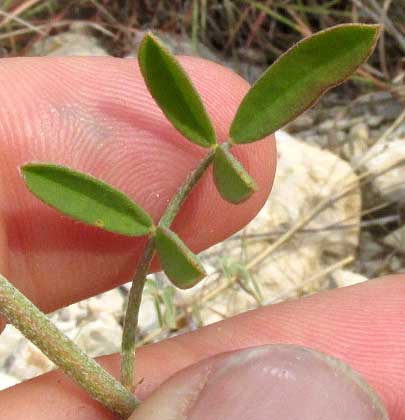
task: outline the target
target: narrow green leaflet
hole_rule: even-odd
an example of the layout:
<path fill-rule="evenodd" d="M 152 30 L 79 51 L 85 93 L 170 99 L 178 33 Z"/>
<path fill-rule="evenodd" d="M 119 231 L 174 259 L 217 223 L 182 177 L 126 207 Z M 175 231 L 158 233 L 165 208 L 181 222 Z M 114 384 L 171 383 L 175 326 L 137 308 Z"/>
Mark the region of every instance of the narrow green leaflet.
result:
<path fill-rule="evenodd" d="M 52 207 L 75 219 L 91 225 L 96 226 L 105 230 L 129 236 L 141 236 L 150 232 L 153 226 L 153 221 L 147 213 L 124 194 L 105 183 L 88 175 L 78 172 L 66 167 L 52 164 L 40 164 L 33 163 L 22 166 L 21 171 L 28 189 L 41 200 Z"/>
<path fill-rule="evenodd" d="M 379 35 L 379 25 L 345 24 L 323 31 L 301 41 L 280 57 L 261 77 L 252 87 L 244 98 L 237 112 L 230 130 L 230 136 L 234 143 L 247 143 L 259 140 L 277 130 L 311 106 L 325 91 L 339 84 L 349 77 L 370 55 L 374 48 Z"/>
<path fill-rule="evenodd" d="M 213 165 L 214 180 L 217 188 L 221 196 L 226 200 L 234 204 L 237 204 L 247 200 L 257 189 L 257 185 L 240 163 L 230 152 L 227 147 L 222 145 L 217 148 L 215 154 Z"/>
<path fill-rule="evenodd" d="M 174 285 L 180 288 L 185 289 L 189 288 L 193 286 L 206 276 L 206 273 L 197 256 L 193 254 L 180 238 L 172 231 L 166 227 L 158 226 L 156 233 L 156 246 L 162 267 L 164 271 Z"/>
<path fill-rule="evenodd" d="M 192 142 L 204 147 L 209 147 L 217 142 L 215 132 L 211 122 L 199 95 L 193 86 L 191 81 L 178 62 L 172 54 L 152 35 L 148 33 L 143 40 L 139 48 L 138 57 L 140 68 L 144 79 L 151 94 L 167 117 L 182 135 Z"/>

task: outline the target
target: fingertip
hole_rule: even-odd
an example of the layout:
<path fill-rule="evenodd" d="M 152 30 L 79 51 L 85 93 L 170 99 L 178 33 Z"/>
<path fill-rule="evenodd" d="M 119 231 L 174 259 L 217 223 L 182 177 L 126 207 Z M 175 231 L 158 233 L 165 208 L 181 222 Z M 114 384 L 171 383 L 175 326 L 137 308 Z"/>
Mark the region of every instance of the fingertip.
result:
<path fill-rule="evenodd" d="M 144 243 L 143 239 L 132 241 L 82 225 L 45 206 L 26 190 L 16 168 L 25 162 L 34 160 L 61 164 L 97 177 L 123 191 L 158 220 L 172 197 L 203 156 L 205 149 L 189 143 L 172 127 L 149 94 L 135 61 L 105 57 L 50 57 L 44 58 L 6 59 L 0 70 L 0 81 L 9 80 L 1 94 L 5 104 L 0 109 L 0 146 L 4 156 L 3 177 L 8 181 L 1 186 L 2 212 L 7 243 L 1 249 L 8 254 L 3 261 L 9 261 L 10 280 L 45 310 L 52 310 L 111 288 L 129 280 Z M 273 180 L 275 168 L 275 142 L 270 138 L 251 145 L 236 147 L 234 152 L 259 185 L 259 191 L 244 204 L 237 206 L 224 202 L 215 188 L 210 171 L 191 194 L 175 223 L 174 228 L 191 248 L 198 252 L 231 235 L 254 217 L 266 200 Z M 182 56 L 181 61 L 200 94 L 221 141 L 225 141 L 235 112 L 250 85 L 230 70 L 206 60 Z"/>

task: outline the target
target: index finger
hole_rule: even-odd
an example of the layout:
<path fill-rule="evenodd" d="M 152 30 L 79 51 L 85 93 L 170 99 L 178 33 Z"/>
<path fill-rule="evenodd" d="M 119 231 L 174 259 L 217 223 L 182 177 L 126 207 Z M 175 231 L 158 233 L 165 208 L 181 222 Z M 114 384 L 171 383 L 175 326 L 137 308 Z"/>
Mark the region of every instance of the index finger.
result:
<path fill-rule="evenodd" d="M 158 219 L 172 196 L 204 154 L 204 150 L 184 140 L 168 122 L 147 91 L 135 61 L 102 57 L 32 58 L 3 59 L 0 64 L 0 144 L 2 155 L 0 194 L 0 270 L 41 308 L 49 311 L 112 288 L 129 280 L 145 243 L 143 239 L 119 237 L 73 221 L 42 204 L 27 191 L 17 170 L 21 164 L 34 160 L 63 164 L 99 177 L 125 192 Z M 223 201 L 215 189 L 210 174 L 206 174 L 185 204 L 173 227 L 191 248 L 197 252 L 225 238 L 245 225 L 260 209 L 270 191 L 275 169 L 275 146 L 272 140 L 238 148 L 236 152 L 259 186 L 259 192 L 243 205 L 234 206 Z M 182 62 L 201 95 L 220 139 L 224 140 L 237 107 L 248 88 L 248 84 L 224 67 L 199 59 L 183 58 Z"/>

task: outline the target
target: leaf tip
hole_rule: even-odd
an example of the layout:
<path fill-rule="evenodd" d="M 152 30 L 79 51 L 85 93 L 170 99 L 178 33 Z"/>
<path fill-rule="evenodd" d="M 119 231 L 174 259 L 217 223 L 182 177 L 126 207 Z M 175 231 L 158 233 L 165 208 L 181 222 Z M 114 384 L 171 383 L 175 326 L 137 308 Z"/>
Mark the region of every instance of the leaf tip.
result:
<path fill-rule="evenodd" d="M 140 50 L 146 46 L 147 46 L 148 43 L 159 44 L 161 44 L 160 43 L 157 37 L 150 31 L 148 31 L 143 38 L 140 43 L 139 50 Z"/>
<path fill-rule="evenodd" d="M 18 169 L 19 169 L 20 174 L 24 176 L 25 173 L 33 166 L 33 162 L 29 162 L 27 163 L 26 163 L 22 165 L 20 165 Z"/>
<path fill-rule="evenodd" d="M 148 53 L 148 48 L 153 48 L 158 49 L 165 52 L 165 53 L 170 55 L 169 51 L 161 41 L 152 31 L 148 31 L 141 41 L 139 45 L 138 52 L 138 60 L 142 70 L 147 71 L 143 69 L 143 61 Z"/>
<path fill-rule="evenodd" d="M 18 168 L 19 172 L 22 177 L 24 181 L 28 188 L 28 186 L 27 178 L 28 178 L 30 174 L 31 173 L 42 164 L 33 162 L 28 162 L 24 164 L 19 166 Z"/>
<path fill-rule="evenodd" d="M 373 42 L 371 50 L 371 53 L 375 47 L 376 44 L 382 33 L 383 29 L 383 25 L 381 24 L 372 24 L 368 25 L 365 25 L 374 31 Z"/>
<path fill-rule="evenodd" d="M 20 175 L 23 179 L 25 179 L 25 175 L 26 171 L 25 165 L 20 165 L 22 166 L 18 166 L 17 169 Z"/>
<path fill-rule="evenodd" d="M 351 25 L 356 26 L 359 28 L 364 31 L 368 31 L 370 35 L 370 56 L 373 51 L 378 40 L 383 30 L 383 25 L 379 24 L 353 24 Z M 349 24 L 347 24 L 347 26 L 352 26 Z"/>
<path fill-rule="evenodd" d="M 138 49 L 138 64 L 147 88 L 161 110 L 177 130 L 188 140 L 202 147 L 208 148 L 213 144 L 217 143 L 216 133 L 200 96 L 190 78 L 177 59 L 158 37 L 149 32 L 145 36 Z"/>

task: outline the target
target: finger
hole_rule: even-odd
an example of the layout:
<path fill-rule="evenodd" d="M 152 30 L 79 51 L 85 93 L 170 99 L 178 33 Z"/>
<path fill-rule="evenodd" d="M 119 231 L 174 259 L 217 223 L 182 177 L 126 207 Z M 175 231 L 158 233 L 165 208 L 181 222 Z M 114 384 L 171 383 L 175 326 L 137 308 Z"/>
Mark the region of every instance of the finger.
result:
<path fill-rule="evenodd" d="M 44 205 L 26 190 L 19 173 L 18 166 L 29 161 L 44 161 L 67 165 L 101 178 L 126 192 L 158 220 L 170 199 L 206 151 L 188 142 L 169 124 L 148 93 L 135 61 L 102 57 L 74 58 L 36 58 L 2 59 L 0 67 L 0 149 L 2 157 L 0 192 L 1 201 L 0 222 L 0 270 L 43 309 L 49 311 L 106 290 L 128 280 L 133 272 L 145 240 L 120 237 L 73 221 Z M 259 185 L 259 192 L 243 205 L 235 206 L 226 203 L 218 196 L 209 173 L 193 192 L 173 227 L 196 252 L 225 238 L 246 224 L 262 206 L 269 192 L 275 169 L 275 147 L 273 141 L 264 141 L 248 147 L 240 147 L 236 152 Z M 237 107 L 248 88 L 247 83 L 230 71 L 218 65 L 199 59 L 183 58 L 182 62 L 202 96 L 220 139 L 224 141 Z"/>
<path fill-rule="evenodd" d="M 228 351 L 271 343 L 292 343 L 307 346 L 342 359 L 362 375 L 379 394 L 388 409 L 391 420 L 405 419 L 405 379 L 403 374 L 405 363 L 405 330 L 402 325 L 405 314 L 405 275 L 388 277 L 341 289 L 321 293 L 305 298 L 259 309 L 201 329 L 195 332 L 142 348 L 138 353 L 139 379 L 144 378 L 137 391 L 140 398 L 144 399 L 161 383 L 176 372 L 206 358 Z M 88 398 L 86 394 L 60 373 L 54 372 L 0 393 L 0 414 L 18 420 L 26 419 L 26 412 L 31 414 L 30 420 L 44 420 L 59 417 L 69 420 L 113 419 L 112 415 Z M 102 358 L 103 363 L 112 373 L 119 374 L 119 360 L 117 356 Z"/>
<path fill-rule="evenodd" d="M 298 419 L 303 420 L 321 419 L 326 420 L 387 420 L 387 414 L 378 398 L 361 378 L 339 360 L 301 346 L 285 345 L 264 345 L 221 354 L 192 365 L 176 373 L 154 391 L 132 415 L 129 420 L 179 420 L 213 420 L 221 419 L 244 420 L 248 419 L 261 420 L 273 419 L 282 420 Z"/>

